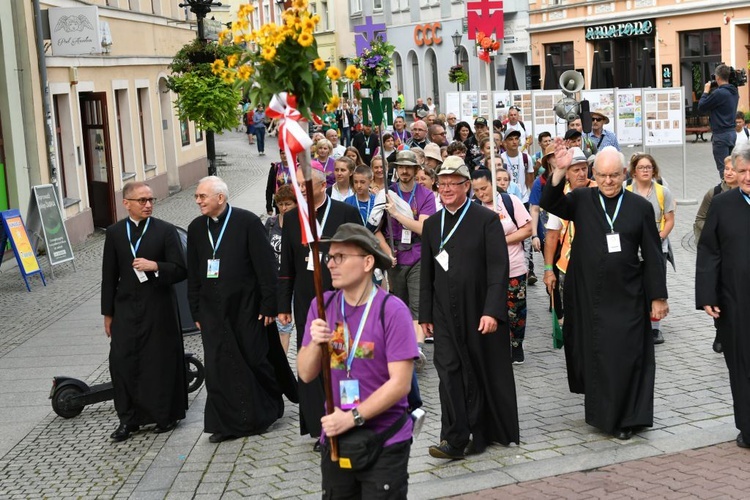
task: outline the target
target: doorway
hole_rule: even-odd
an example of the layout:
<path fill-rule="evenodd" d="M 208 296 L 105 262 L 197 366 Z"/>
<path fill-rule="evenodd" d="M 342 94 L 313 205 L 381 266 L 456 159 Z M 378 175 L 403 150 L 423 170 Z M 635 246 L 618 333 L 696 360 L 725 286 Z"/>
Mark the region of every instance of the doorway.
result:
<path fill-rule="evenodd" d="M 110 139 L 107 112 L 106 93 L 102 92 L 80 93 L 80 101 L 84 151 L 89 201 L 92 212 L 93 223 L 95 227 L 107 227 L 116 221 Z"/>

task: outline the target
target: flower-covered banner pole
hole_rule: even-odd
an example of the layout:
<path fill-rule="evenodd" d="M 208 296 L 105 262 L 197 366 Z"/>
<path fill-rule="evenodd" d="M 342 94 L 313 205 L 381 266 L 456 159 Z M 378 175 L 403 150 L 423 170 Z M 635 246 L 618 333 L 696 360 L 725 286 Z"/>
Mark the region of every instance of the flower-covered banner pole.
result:
<path fill-rule="evenodd" d="M 372 121 L 378 128 L 378 134 L 380 145 L 379 149 L 383 163 L 385 178 L 383 195 L 378 194 L 374 205 L 385 204 L 388 199 L 388 184 L 391 178 L 383 145 L 383 136 L 385 132 L 385 125 L 393 123 L 393 107 L 392 98 L 381 98 L 382 94 L 390 89 L 390 79 L 392 72 L 392 64 L 395 47 L 384 40 L 379 36 L 374 36 L 370 41 L 370 47 L 363 50 L 359 57 L 353 59 L 352 63 L 355 69 L 345 76 L 358 82 L 363 93 L 362 103 L 363 119 L 364 124 L 370 124 L 370 116 L 372 116 Z M 394 252 L 393 229 L 390 213 L 384 210 L 389 228 L 389 244 L 392 256 Z M 364 94 L 369 90 L 371 92 L 369 96 Z"/>
<path fill-rule="evenodd" d="M 317 115 L 322 114 L 324 107 L 336 109 L 339 99 L 331 93 L 332 82 L 341 79 L 340 69 L 328 66 L 319 55 L 314 33 L 321 17 L 308 11 L 308 0 L 293 0 L 282 14 L 283 24 L 268 23 L 255 28 L 252 21 L 253 5 L 246 4 L 239 7 L 237 18 L 229 29 L 219 33 L 219 43 L 231 43 L 244 48 L 239 55 L 217 60 L 213 64 L 213 72 L 240 88 L 253 104 L 268 104 L 267 117 L 278 119 L 279 143 L 287 155 L 291 177 L 298 203 L 304 244 L 309 244 L 312 252 L 313 272 L 319 317 L 325 320 L 321 260 L 319 256 L 319 236 L 321 232 L 317 220 L 313 195 L 310 147 L 312 143 L 308 133 L 308 120 L 319 121 Z M 334 412 L 330 367 L 330 346 L 322 346 L 322 371 L 325 391 L 327 414 Z M 304 175 L 306 190 L 306 200 L 297 181 L 296 170 L 298 165 Z M 332 461 L 338 460 L 336 437 L 329 437 Z"/>
<path fill-rule="evenodd" d="M 494 129 L 495 111 L 495 107 L 493 104 L 491 82 L 491 56 L 493 52 L 497 52 L 500 48 L 500 43 L 492 38 L 485 35 L 482 31 L 476 33 L 476 41 L 478 57 L 480 60 L 485 62 L 486 76 L 489 107 L 489 112 L 490 132 L 492 133 Z M 496 167 L 495 162 L 495 145 L 493 140 L 490 140 L 490 167 L 492 174 L 492 185 L 493 193 L 497 193 Z"/>

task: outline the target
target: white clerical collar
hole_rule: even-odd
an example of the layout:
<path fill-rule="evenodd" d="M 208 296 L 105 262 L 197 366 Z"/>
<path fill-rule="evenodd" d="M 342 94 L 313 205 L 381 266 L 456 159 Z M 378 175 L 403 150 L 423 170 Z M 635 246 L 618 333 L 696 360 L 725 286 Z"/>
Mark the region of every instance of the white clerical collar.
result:
<path fill-rule="evenodd" d="M 464 205 L 470 201 L 467 196 L 465 203 L 460 206 L 454 211 L 453 211 L 446 207 L 443 207 L 452 215 L 454 215 L 464 207 Z"/>
<path fill-rule="evenodd" d="M 209 217 L 211 218 L 213 222 L 218 222 L 222 216 L 226 213 L 228 207 L 228 203 L 224 208 L 224 209 L 218 216 L 214 217 Z"/>
<path fill-rule="evenodd" d="M 142 219 L 139 221 L 134 220 L 132 217 L 129 217 L 130 221 L 137 227 L 139 227 L 139 223 L 146 219 Z"/>

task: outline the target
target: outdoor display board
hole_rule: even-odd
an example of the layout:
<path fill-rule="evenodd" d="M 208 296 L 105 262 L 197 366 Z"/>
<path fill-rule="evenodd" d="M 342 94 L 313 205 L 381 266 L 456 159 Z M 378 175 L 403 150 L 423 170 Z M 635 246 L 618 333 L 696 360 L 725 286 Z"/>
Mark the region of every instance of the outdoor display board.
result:
<path fill-rule="evenodd" d="M 2 263 L 2 256 L 7 242 L 9 242 L 17 260 L 19 270 L 26 285 L 28 291 L 31 291 L 28 279 L 28 277 L 35 274 L 39 274 L 45 287 L 47 285 L 42 271 L 37 260 L 20 213 L 17 209 L 11 209 L 6 211 L 0 212 L 0 218 L 3 222 L 0 226 L 0 263 Z"/>
<path fill-rule="evenodd" d="M 561 121 L 555 114 L 554 107 L 557 102 L 564 97 L 562 90 L 542 90 L 530 92 L 530 97 L 533 115 L 530 120 L 525 120 L 525 124 L 532 123 L 532 126 L 526 125 L 527 134 L 530 133 L 534 136 L 533 144 L 536 145 L 536 138 L 540 132 L 548 132 L 554 137 L 559 135 L 562 136 L 567 128 L 567 124 Z"/>
<path fill-rule="evenodd" d="M 684 144 L 685 138 L 684 126 L 683 87 L 663 89 L 643 89 L 643 102 L 645 117 L 646 132 L 645 136 L 646 146 L 656 146 L 679 145 Z"/>
<path fill-rule="evenodd" d="M 617 138 L 620 145 L 641 145 L 643 141 L 642 98 L 641 89 L 624 89 L 616 91 L 616 105 L 615 126 Z"/>
<path fill-rule="evenodd" d="M 61 206 L 54 186 L 50 184 L 33 186 L 27 220 L 27 225 L 32 235 L 43 238 L 48 259 L 52 266 L 73 260 L 74 256 L 71 243 L 65 225 Z"/>
<path fill-rule="evenodd" d="M 614 89 L 599 89 L 595 90 L 585 90 L 581 92 L 581 98 L 589 101 L 590 111 L 601 110 L 610 120 L 609 124 L 604 125 L 604 129 L 614 133 L 616 133 L 615 112 L 615 93 Z"/>

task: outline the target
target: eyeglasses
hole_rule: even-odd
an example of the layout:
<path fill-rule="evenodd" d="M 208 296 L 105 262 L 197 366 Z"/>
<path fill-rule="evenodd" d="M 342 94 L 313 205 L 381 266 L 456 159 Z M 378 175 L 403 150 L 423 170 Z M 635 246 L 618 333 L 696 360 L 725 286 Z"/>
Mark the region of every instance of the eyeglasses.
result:
<path fill-rule="evenodd" d="M 636 170 L 643 171 L 649 171 L 653 170 L 654 167 L 651 165 L 641 165 L 636 167 Z"/>
<path fill-rule="evenodd" d="M 347 257 L 366 257 L 368 254 L 351 254 L 343 253 L 331 254 L 327 253 L 323 255 L 323 263 L 327 264 L 332 260 L 336 265 L 340 265 L 344 261 L 345 261 Z"/>
<path fill-rule="evenodd" d="M 592 121 L 597 122 L 604 121 L 604 118 L 596 117 L 592 117 Z"/>
<path fill-rule="evenodd" d="M 125 199 L 128 201 L 137 202 L 140 206 L 144 206 L 148 203 L 154 204 L 157 199 L 152 197 L 153 198 L 147 198 L 129 199 Z"/>
<path fill-rule="evenodd" d="M 433 134 L 434 135 L 440 135 L 445 136 L 446 134 L 446 132 L 444 131 L 442 132 L 441 132 Z"/>
<path fill-rule="evenodd" d="M 622 173 L 609 174 L 595 173 L 594 172 L 594 176 L 601 179 L 611 179 L 615 180 L 619 179 L 622 175 Z"/>
<path fill-rule="evenodd" d="M 465 181 L 457 182 L 442 182 L 437 183 L 437 185 L 438 189 L 444 189 L 457 187 L 462 185 L 469 181 L 467 180 L 463 180 Z"/>
<path fill-rule="evenodd" d="M 200 193 L 202 194 L 196 194 L 194 195 L 194 199 L 197 201 L 204 201 L 210 197 L 215 196 L 217 196 L 217 194 L 206 194 Z"/>
<path fill-rule="evenodd" d="M 427 130 L 428 129 L 416 128 L 412 128 L 412 131 L 417 131 L 426 132 Z"/>

